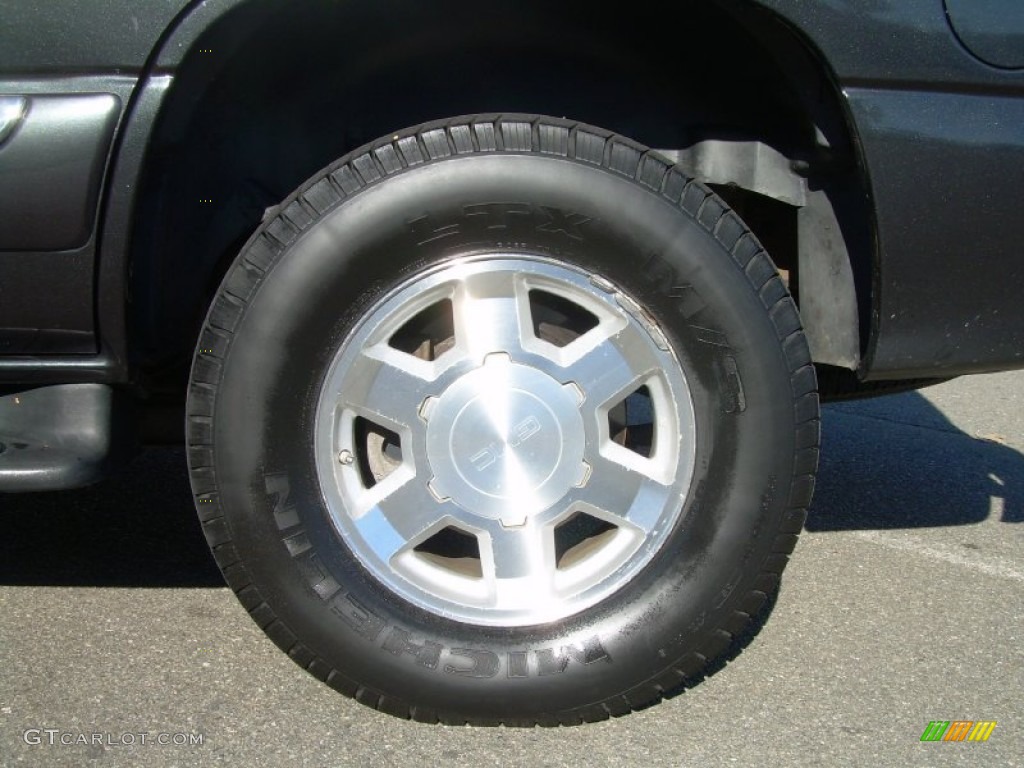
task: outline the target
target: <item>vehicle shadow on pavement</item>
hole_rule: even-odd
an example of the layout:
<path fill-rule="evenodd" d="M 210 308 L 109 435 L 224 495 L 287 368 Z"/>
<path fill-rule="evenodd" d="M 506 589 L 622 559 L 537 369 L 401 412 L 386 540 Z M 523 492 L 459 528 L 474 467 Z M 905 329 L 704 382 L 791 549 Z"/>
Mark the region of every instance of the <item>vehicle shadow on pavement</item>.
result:
<path fill-rule="evenodd" d="M 1024 523 L 1024 455 L 1001 442 L 1001 435 L 975 436 L 961 431 L 919 392 L 911 392 L 869 400 L 829 404 L 823 407 L 822 454 L 814 500 L 805 528 L 810 531 L 914 528 L 963 525 L 981 522 L 993 515 L 1004 523 Z"/>
<path fill-rule="evenodd" d="M 224 587 L 223 579 L 209 552 L 196 515 L 189 484 L 184 450 L 180 448 L 153 448 L 144 451 L 130 463 L 100 483 L 76 490 L 0 496 L 0 521 L 5 531 L 0 548 L 0 584 L 17 585 L 159 587 Z"/>
<path fill-rule="evenodd" d="M 960 431 L 919 393 L 908 393 L 867 401 L 831 404 L 823 408 L 823 450 L 815 499 L 805 528 L 809 531 L 911 528 L 964 525 L 986 520 L 992 512 L 994 499 L 1001 500 L 1000 520 L 1010 523 L 1024 522 L 1024 455 L 991 437 L 983 440 Z M 0 585 L 164 587 L 223 587 L 223 580 L 211 557 L 195 515 L 183 448 L 150 448 L 105 481 L 81 490 L 0 496 L 0 520 L 5 534 L 0 541 Z"/>

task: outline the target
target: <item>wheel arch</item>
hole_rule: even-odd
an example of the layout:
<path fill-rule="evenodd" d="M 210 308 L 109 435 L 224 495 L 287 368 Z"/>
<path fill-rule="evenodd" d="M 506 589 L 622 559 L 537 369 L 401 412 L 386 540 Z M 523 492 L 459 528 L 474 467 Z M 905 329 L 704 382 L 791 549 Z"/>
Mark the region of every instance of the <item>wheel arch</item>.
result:
<path fill-rule="evenodd" d="M 296 7 L 271 0 L 225 1 L 199 5 L 185 15 L 154 57 L 152 74 L 174 76 L 158 111 L 143 162 L 127 256 L 133 357 L 142 369 L 180 383 L 209 298 L 240 246 L 271 207 L 316 170 L 359 145 L 406 126 L 455 114 L 489 111 L 566 114 L 668 150 L 691 147 L 708 138 L 765 145 L 784 158 L 785 184 L 800 183 L 827 202 L 815 226 L 833 230 L 843 248 L 802 255 L 796 239 L 800 224 L 793 206 L 773 207 L 771 189 L 752 190 L 734 182 L 718 188 L 732 205 L 754 209 L 748 222 L 791 277 L 817 359 L 855 369 L 867 342 L 874 268 L 873 216 L 853 128 L 834 78 L 812 44 L 768 10 L 734 0 L 639 8 L 627 19 L 591 19 L 585 3 L 569 3 L 554 10 L 541 3 L 499 3 L 482 12 L 459 0 L 409 8 L 405 4 L 358 2 Z M 771 219 L 781 210 L 788 222 L 780 228 Z"/>

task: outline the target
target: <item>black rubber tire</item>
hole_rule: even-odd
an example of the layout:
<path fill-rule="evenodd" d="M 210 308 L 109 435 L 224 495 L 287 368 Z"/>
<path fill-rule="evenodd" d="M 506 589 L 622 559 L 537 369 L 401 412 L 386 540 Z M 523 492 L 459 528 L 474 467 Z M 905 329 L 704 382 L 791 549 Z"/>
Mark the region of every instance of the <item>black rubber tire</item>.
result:
<path fill-rule="evenodd" d="M 229 270 L 207 316 L 193 363 L 187 408 L 188 455 L 193 492 L 205 534 L 228 583 L 257 624 L 299 665 L 349 697 L 399 717 L 446 723 L 553 725 L 597 720 L 643 707 L 702 675 L 727 652 L 775 588 L 805 519 L 818 458 L 819 415 L 814 372 L 795 307 L 771 261 L 741 221 L 709 190 L 642 145 L 596 128 L 550 117 L 467 116 L 407 130 L 351 153 L 314 176 L 266 218 Z M 680 521 L 664 549 L 629 583 L 605 601 L 557 623 L 523 628 L 477 627 L 428 614 L 383 589 L 356 561 L 330 524 L 316 477 L 311 435 L 319 386 L 335 351 L 371 302 L 407 277 L 457 255 L 512 248 L 582 266 L 621 286 L 661 324 L 688 377 L 697 416 L 697 468 Z"/>

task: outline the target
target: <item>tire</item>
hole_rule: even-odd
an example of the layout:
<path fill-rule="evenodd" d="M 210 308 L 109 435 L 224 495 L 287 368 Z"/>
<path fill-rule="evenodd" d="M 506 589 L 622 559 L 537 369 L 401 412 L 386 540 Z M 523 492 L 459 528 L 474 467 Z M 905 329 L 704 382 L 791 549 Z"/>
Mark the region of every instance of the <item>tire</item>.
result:
<path fill-rule="evenodd" d="M 186 408 L 190 477 L 203 529 L 226 580 L 257 624 L 301 667 L 347 696 L 398 717 L 445 723 L 552 725 L 598 720 L 648 705 L 721 664 L 775 588 L 805 518 L 818 457 L 819 419 L 814 372 L 795 306 L 767 255 L 737 216 L 710 191 L 635 142 L 590 126 L 538 116 L 470 116 L 409 129 L 353 152 L 317 174 L 268 215 L 232 265 L 211 306 L 195 353 Z"/>

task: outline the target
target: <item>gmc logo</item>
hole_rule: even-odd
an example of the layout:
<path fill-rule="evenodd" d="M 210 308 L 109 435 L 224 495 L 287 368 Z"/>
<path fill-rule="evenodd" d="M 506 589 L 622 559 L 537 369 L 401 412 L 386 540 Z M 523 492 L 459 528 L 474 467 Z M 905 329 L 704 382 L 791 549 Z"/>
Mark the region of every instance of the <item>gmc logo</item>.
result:
<path fill-rule="evenodd" d="M 470 457 L 470 461 L 478 472 L 486 469 L 495 463 L 505 452 L 509 448 L 515 448 L 523 444 L 541 431 L 541 426 L 538 420 L 533 416 L 529 416 L 512 427 L 512 438 L 507 445 L 492 442 L 482 450 Z"/>

